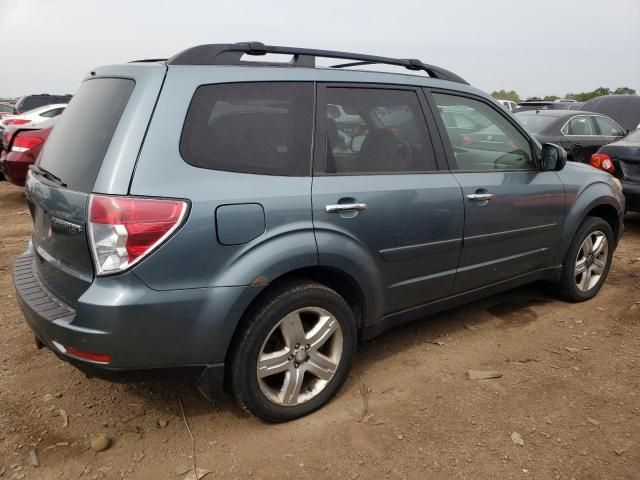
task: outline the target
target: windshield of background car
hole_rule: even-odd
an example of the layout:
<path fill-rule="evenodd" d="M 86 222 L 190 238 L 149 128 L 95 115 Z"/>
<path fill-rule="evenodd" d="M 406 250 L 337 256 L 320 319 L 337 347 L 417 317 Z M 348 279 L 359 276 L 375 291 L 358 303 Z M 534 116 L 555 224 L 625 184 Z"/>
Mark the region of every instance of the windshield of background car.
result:
<path fill-rule="evenodd" d="M 538 114 L 533 115 L 529 114 L 517 114 L 516 112 L 516 116 L 520 122 L 525 128 L 528 131 L 533 134 L 539 134 L 557 120 L 557 117 Z"/>

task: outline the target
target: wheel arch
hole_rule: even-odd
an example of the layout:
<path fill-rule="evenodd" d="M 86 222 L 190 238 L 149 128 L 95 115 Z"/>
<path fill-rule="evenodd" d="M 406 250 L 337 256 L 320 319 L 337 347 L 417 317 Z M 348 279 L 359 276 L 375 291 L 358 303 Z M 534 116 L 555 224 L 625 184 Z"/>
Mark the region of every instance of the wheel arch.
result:
<path fill-rule="evenodd" d="M 268 285 L 264 286 L 257 295 L 253 298 L 244 311 L 236 325 L 225 357 L 225 369 L 229 367 L 231 357 L 237 343 L 241 337 L 244 328 L 250 320 L 253 313 L 268 295 L 276 289 L 282 288 L 288 284 L 308 280 L 315 281 L 330 288 L 343 297 L 353 312 L 359 334 L 372 307 L 363 288 L 352 275 L 343 270 L 328 266 L 315 265 L 317 266 L 304 267 L 289 271 L 270 281 Z"/>
<path fill-rule="evenodd" d="M 591 216 L 601 218 L 607 222 L 611 227 L 614 234 L 616 246 L 623 231 L 623 227 L 621 215 L 619 209 L 621 204 L 608 192 L 603 192 L 598 189 L 594 192 L 593 188 L 597 188 L 598 183 L 590 189 L 586 189 L 578 196 L 566 215 L 563 229 L 563 233 L 561 243 L 557 253 L 556 264 L 562 263 L 578 230 L 587 217 Z"/>

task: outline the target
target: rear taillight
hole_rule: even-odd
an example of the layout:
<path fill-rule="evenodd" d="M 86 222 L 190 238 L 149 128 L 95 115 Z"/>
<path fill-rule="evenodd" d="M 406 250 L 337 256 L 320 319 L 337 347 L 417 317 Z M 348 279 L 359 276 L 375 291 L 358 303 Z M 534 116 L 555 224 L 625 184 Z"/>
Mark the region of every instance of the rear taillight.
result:
<path fill-rule="evenodd" d="M 27 119 L 6 119 L 8 120 L 4 120 L 5 125 L 23 125 L 31 122 Z"/>
<path fill-rule="evenodd" d="M 42 138 L 34 136 L 30 136 L 27 134 L 18 134 L 15 138 L 10 151 L 19 152 L 26 152 L 34 148 L 43 144 L 45 142 Z M 8 145 L 8 141 L 6 144 Z"/>
<path fill-rule="evenodd" d="M 606 154 L 602 154 L 596 153 L 591 156 L 590 164 L 595 167 L 602 170 L 606 171 L 610 173 L 615 173 L 615 167 L 611 158 Z"/>
<path fill-rule="evenodd" d="M 187 211 L 187 203 L 180 200 L 92 195 L 89 204 L 89 237 L 97 275 L 105 275 L 122 272 L 148 255 L 173 233 L 181 224 Z"/>

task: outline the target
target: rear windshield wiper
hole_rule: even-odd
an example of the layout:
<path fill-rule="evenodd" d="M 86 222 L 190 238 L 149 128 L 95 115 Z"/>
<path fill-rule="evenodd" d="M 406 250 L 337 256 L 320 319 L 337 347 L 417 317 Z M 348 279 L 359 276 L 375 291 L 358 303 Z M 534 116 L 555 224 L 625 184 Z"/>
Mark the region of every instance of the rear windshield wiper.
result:
<path fill-rule="evenodd" d="M 49 171 L 39 166 L 31 165 L 29 169 L 51 181 L 56 183 L 62 187 L 67 187 L 67 184 L 62 181 L 62 179 Z"/>

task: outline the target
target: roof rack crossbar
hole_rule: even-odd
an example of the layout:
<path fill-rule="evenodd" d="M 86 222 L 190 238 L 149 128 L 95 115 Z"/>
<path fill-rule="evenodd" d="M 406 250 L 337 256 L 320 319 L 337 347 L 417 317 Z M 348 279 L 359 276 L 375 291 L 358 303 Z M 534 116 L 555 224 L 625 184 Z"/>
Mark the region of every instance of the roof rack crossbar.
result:
<path fill-rule="evenodd" d="M 197 46 L 184 50 L 166 61 L 167 65 L 244 65 L 250 62 L 242 61 L 243 55 L 262 56 L 268 53 L 277 54 L 292 55 L 292 60 L 284 65 L 299 67 L 315 67 L 317 58 L 331 58 L 349 60 L 354 62 L 336 65 L 332 68 L 340 68 L 360 65 L 383 64 L 399 66 L 415 71 L 421 70 L 426 72 L 430 77 L 466 84 L 466 81 L 454 73 L 439 67 L 426 64 L 416 59 L 402 59 L 345 52 L 291 47 L 265 45 L 259 42 L 244 42 L 232 44 L 211 44 Z M 276 65 L 283 65 L 277 63 L 261 62 L 251 62 L 249 64 Z"/>

